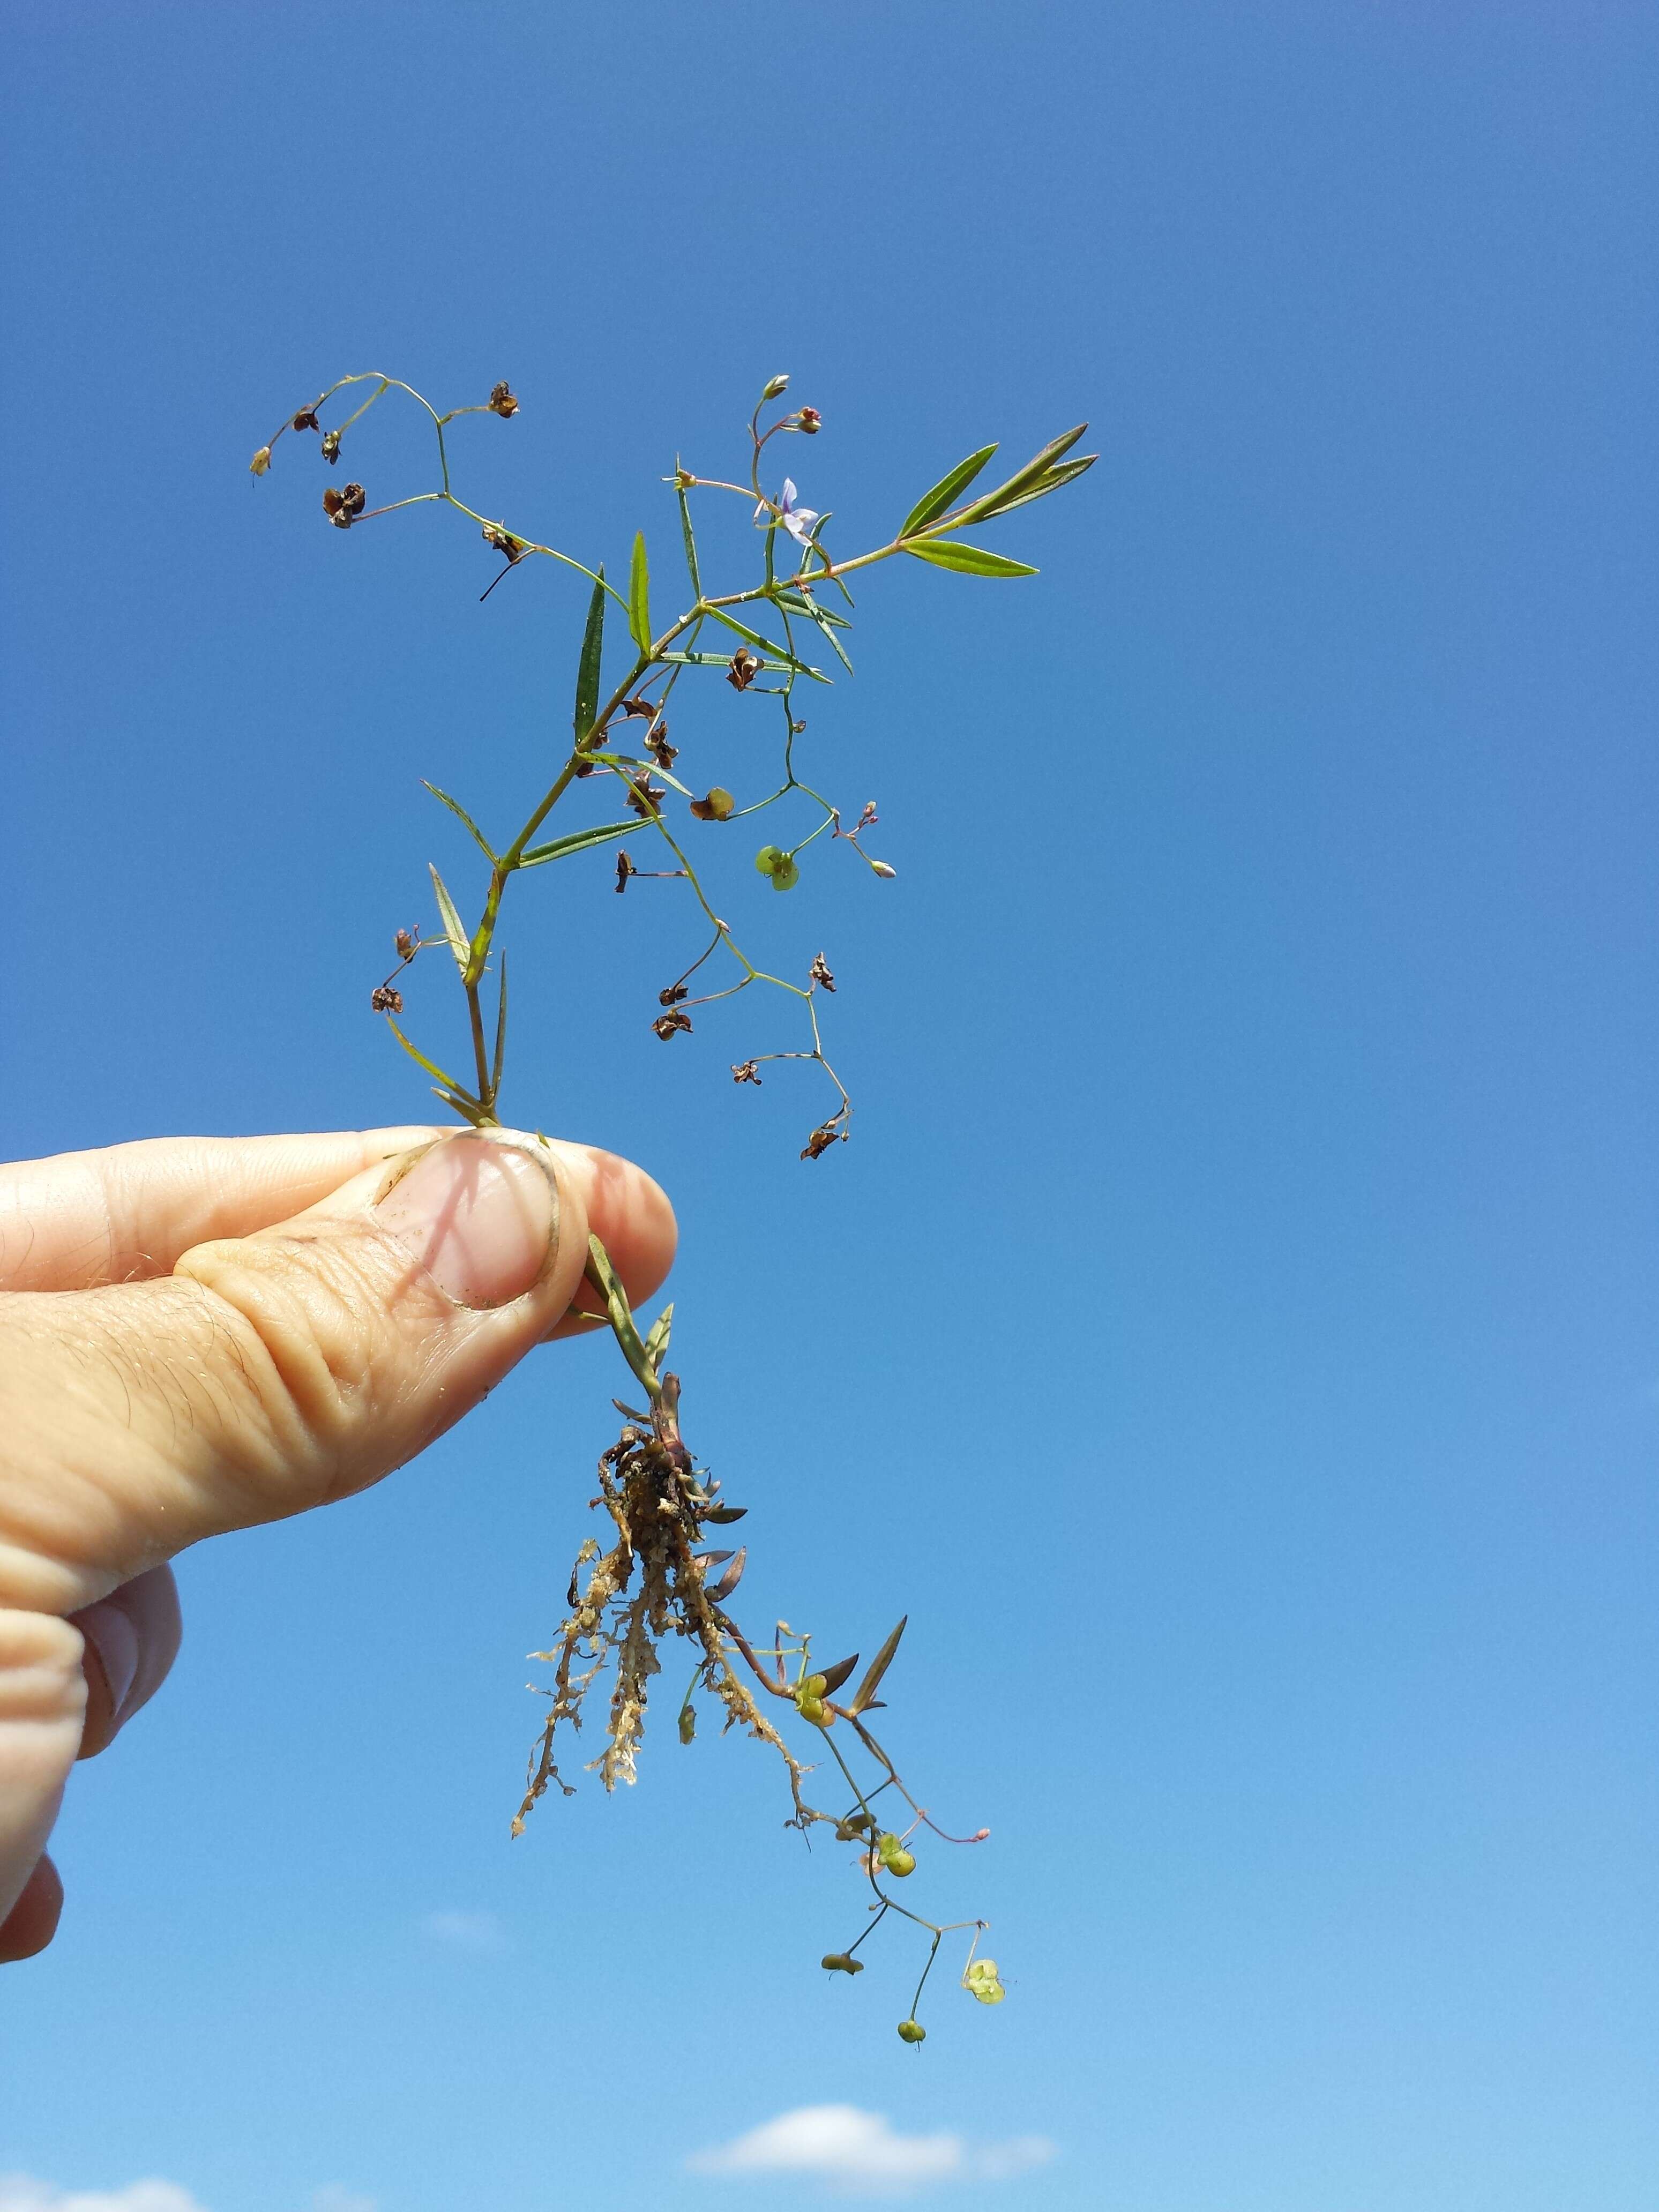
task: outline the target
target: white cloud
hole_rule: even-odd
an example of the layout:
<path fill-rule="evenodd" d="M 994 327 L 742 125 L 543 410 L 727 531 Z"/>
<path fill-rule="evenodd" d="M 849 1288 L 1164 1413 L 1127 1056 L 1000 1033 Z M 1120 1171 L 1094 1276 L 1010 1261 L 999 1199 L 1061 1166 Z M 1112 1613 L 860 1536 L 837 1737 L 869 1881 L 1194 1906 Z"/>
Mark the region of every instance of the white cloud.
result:
<path fill-rule="evenodd" d="M 973 2146 L 954 2133 L 905 2136 L 896 2131 L 885 2117 L 845 2104 L 800 2107 L 750 2130 L 730 2143 L 694 2154 L 686 2163 L 693 2172 L 730 2177 L 793 2175 L 818 2179 L 842 2194 L 902 2196 L 946 2180 L 1007 2180 L 1048 2160 L 1055 2147 L 1042 2137 L 1024 2137 L 998 2144 Z"/>
<path fill-rule="evenodd" d="M 313 2196 L 311 2212 L 378 2212 L 376 2199 L 351 2191 L 338 2185 L 328 2185 L 317 2190 Z"/>
<path fill-rule="evenodd" d="M 505 1948 L 505 1936 L 501 1923 L 495 1914 L 487 1911 L 441 1911 L 425 1915 L 421 1923 L 422 1929 L 429 1938 L 453 1948 L 482 1954 L 499 1952 Z"/>
<path fill-rule="evenodd" d="M 65 2191 L 21 2174 L 0 2175 L 0 2212 L 204 2212 L 195 2199 L 184 2188 L 161 2179 L 142 2179 L 115 2191 Z"/>

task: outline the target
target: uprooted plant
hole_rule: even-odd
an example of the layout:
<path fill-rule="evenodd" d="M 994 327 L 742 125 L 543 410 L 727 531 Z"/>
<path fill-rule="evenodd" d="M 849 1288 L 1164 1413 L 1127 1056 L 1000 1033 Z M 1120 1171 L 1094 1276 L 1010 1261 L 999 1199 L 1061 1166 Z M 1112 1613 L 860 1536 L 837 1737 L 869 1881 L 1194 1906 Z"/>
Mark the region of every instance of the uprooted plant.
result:
<path fill-rule="evenodd" d="M 478 919 L 470 929 L 437 867 L 430 867 L 438 927 L 396 932 L 396 963 L 370 1000 L 448 1108 L 477 1129 L 497 1127 L 507 1031 L 507 962 L 496 942 L 507 886 L 523 872 L 615 845 L 615 891 L 646 878 L 685 881 L 711 934 L 698 957 L 661 992 L 651 1025 L 665 1043 L 692 1030 L 691 1010 L 767 984 L 801 1003 L 805 1040 L 732 1065 L 736 1084 L 758 1084 L 770 1062 L 813 1062 L 834 1095 L 807 1136 L 801 1158 L 816 1162 L 849 1135 L 853 1103 L 823 1051 L 819 995 L 836 988 L 823 952 L 801 983 L 769 972 L 750 959 L 717 912 L 688 853 L 688 823 L 729 824 L 799 795 L 811 824 L 793 844 L 763 844 L 753 864 L 779 893 L 798 885 L 801 855 L 821 837 L 845 845 L 880 879 L 896 872 L 860 842 L 878 818 L 871 803 L 853 821 L 798 773 L 799 687 L 831 680 L 803 656 L 811 638 L 848 670 L 849 575 L 901 554 L 969 576 L 1012 579 L 1036 572 L 951 534 L 1036 501 L 1082 475 L 1094 457 L 1073 455 L 1085 425 L 1057 438 L 989 493 L 972 489 L 997 447 L 974 452 L 923 495 L 886 543 L 841 559 L 826 542 L 830 516 L 806 507 L 787 476 L 775 497 L 762 489 L 763 450 L 779 434 L 817 435 L 823 421 L 810 405 L 766 416 L 789 380 L 770 379 L 749 422 L 748 483 L 699 477 L 677 462 L 672 476 L 691 604 L 661 631 L 653 629 L 646 538 L 635 534 L 624 593 L 595 568 L 475 512 L 453 491 L 447 429 L 460 416 L 486 412 L 510 420 L 520 403 L 504 382 L 481 404 L 440 414 L 409 384 L 374 373 L 344 377 L 293 415 L 252 458 L 252 475 L 264 476 L 283 434 L 316 433 L 324 462 L 337 467 L 343 438 L 387 392 L 405 393 L 431 420 L 440 483 L 371 508 L 362 483 L 327 484 L 325 515 L 343 532 L 416 504 L 441 504 L 471 519 L 502 564 L 482 597 L 528 559 L 541 556 L 585 575 L 592 587 L 577 666 L 571 744 L 563 765 L 509 842 L 498 848 L 455 798 L 428 786 L 471 835 L 489 869 Z M 567 1616 L 551 1648 L 532 1656 L 554 1668 L 550 1704 L 513 1833 L 551 1784 L 571 1793 L 556 1763 L 561 1729 L 580 1730 L 598 1684 L 611 1676 L 602 1752 L 590 1763 L 607 1790 L 634 1779 L 651 1685 L 671 1635 L 690 1645 L 692 1673 L 678 1713 L 680 1741 L 693 1741 L 699 1692 L 735 1727 L 772 1747 L 787 1770 L 794 1826 L 806 1835 L 822 1823 L 854 1850 L 869 1893 L 865 1927 L 846 1949 L 823 1957 L 829 1972 L 858 1974 L 857 1950 L 890 1914 L 931 1938 L 915 1997 L 897 2033 L 913 2045 L 925 2039 L 916 2008 L 945 1934 L 973 1929 L 962 1986 L 987 2005 L 1005 1995 L 994 1961 L 975 1956 L 982 1921 L 936 1923 L 897 1901 L 891 1887 L 915 1869 L 911 1842 L 923 1828 L 952 1844 L 985 1839 L 947 1835 L 911 1793 L 868 1723 L 906 1624 L 899 1622 L 847 1698 L 859 1656 L 815 1668 L 810 1638 L 779 1621 L 769 1643 L 751 1642 L 728 1611 L 747 1553 L 709 1547 L 708 1535 L 743 1517 L 696 1462 L 681 1434 L 681 1381 L 665 1367 L 673 1307 L 642 1331 L 601 1243 L 591 1239 L 584 1317 L 609 1325 L 647 1404 L 617 1403 L 625 1425 L 599 1462 L 599 1496 L 615 1540 L 582 1543 L 569 1579 Z M 714 670 L 737 694 L 779 699 L 781 781 L 746 803 L 720 781 L 696 795 L 674 775 L 666 707 L 684 677 Z M 440 946 L 453 955 L 465 1002 L 471 1065 L 464 1080 L 417 1046 L 402 1026 L 404 976 L 422 953 Z M 752 501 L 763 574 L 747 588 L 713 594 L 702 580 L 691 496 L 707 491 Z M 577 786 L 598 776 L 617 787 L 625 817 L 543 836 L 548 817 Z M 610 608 L 627 624 L 626 670 L 607 691 L 603 675 Z M 819 1809 L 805 1795 L 818 1772 L 833 1780 L 838 1811 Z M 665 866 L 641 869 L 626 840 L 655 840 Z M 813 1756 L 798 1756 L 778 1723 L 793 1720 L 809 1730 Z M 340 393 L 371 387 L 344 420 L 325 422 Z M 714 958 L 715 984 L 693 996 L 690 979 Z"/>

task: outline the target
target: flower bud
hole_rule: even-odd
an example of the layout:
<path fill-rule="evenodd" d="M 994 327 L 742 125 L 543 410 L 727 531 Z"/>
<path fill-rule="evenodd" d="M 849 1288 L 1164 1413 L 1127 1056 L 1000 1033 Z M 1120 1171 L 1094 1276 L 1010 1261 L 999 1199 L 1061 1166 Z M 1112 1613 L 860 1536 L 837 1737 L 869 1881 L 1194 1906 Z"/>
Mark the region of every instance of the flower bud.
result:
<path fill-rule="evenodd" d="M 787 387 L 789 378 L 787 373 L 771 377 L 764 386 L 761 398 L 763 404 L 780 397 Z"/>
<path fill-rule="evenodd" d="M 918 2045 L 926 2039 L 926 2029 L 912 2017 L 898 2023 L 897 2032 L 901 2039 L 912 2045 Z"/>
<path fill-rule="evenodd" d="M 890 865 L 879 860 L 872 860 L 870 864 L 874 873 L 879 878 L 885 879 L 894 879 L 897 872 Z"/>
<path fill-rule="evenodd" d="M 342 434 L 339 428 L 332 428 L 322 434 L 320 443 L 321 456 L 331 465 L 337 462 Z"/>
<path fill-rule="evenodd" d="M 808 434 L 816 434 L 821 428 L 822 417 L 819 410 L 811 406 L 805 406 L 799 410 L 799 427 L 801 431 Z"/>
<path fill-rule="evenodd" d="M 256 477 L 261 476 L 268 471 L 271 463 L 271 448 L 266 444 L 257 450 L 250 464 L 250 471 Z"/>

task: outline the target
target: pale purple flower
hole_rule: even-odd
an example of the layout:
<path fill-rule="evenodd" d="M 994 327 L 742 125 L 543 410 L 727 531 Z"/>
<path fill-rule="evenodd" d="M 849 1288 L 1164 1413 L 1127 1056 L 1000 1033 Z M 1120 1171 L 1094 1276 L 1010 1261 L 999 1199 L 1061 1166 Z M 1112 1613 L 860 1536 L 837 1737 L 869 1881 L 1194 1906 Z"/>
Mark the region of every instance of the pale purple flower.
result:
<path fill-rule="evenodd" d="M 775 520 L 804 548 L 811 542 L 811 528 L 820 519 L 818 511 L 799 507 L 797 489 L 793 480 L 786 477 L 775 510 L 763 501 L 756 508 L 754 520 L 757 526 L 763 526 Z"/>

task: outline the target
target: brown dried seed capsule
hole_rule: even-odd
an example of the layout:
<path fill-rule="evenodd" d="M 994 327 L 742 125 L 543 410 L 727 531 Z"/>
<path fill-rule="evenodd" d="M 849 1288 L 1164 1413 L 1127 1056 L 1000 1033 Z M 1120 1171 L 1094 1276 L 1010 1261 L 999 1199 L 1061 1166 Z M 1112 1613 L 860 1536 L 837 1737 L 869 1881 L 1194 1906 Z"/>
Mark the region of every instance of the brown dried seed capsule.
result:
<path fill-rule="evenodd" d="M 727 681 L 740 690 L 746 690 L 753 682 L 762 665 L 760 659 L 747 647 L 739 648 L 732 656 L 729 665 Z"/>
<path fill-rule="evenodd" d="M 694 817 L 702 821 L 720 822 L 729 819 L 735 810 L 735 799 L 730 791 L 721 787 L 713 787 L 702 799 L 690 801 L 690 811 Z"/>
<path fill-rule="evenodd" d="M 831 1123 L 825 1123 L 813 1131 L 799 1156 L 804 1160 L 810 1159 L 816 1160 L 836 1141 L 845 1139 L 846 1133 Z"/>
<path fill-rule="evenodd" d="M 760 1087 L 762 1079 L 758 1073 L 758 1062 L 751 1059 L 741 1064 L 732 1064 L 732 1072 L 734 1082 L 738 1083 L 749 1082 Z"/>
<path fill-rule="evenodd" d="M 398 1014 L 404 1011 L 404 1001 L 400 993 L 389 985 L 382 984 L 375 988 L 371 994 L 371 1005 L 374 1011 Z"/>
<path fill-rule="evenodd" d="M 629 780 L 627 803 L 631 809 L 647 819 L 653 818 L 659 811 L 661 800 L 666 796 L 665 791 L 651 784 L 647 771 L 641 771 Z"/>
<path fill-rule="evenodd" d="M 659 991 L 659 1004 L 666 1007 L 675 1005 L 688 997 L 688 988 L 684 984 L 677 983 Z"/>
<path fill-rule="evenodd" d="M 821 950 L 816 956 L 810 969 L 810 978 L 812 982 L 832 993 L 836 989 L 833 975 L 827 964 L 824 954 Z"/>
<path fill-rule="evenodd" d="M 415 932 L 399 927 L 395 935 L 395 946 L 399 958 L 405 962 L 412 960 L 418 947 L 418 941 Z"/>
<path fill-rule="evenodd" d="M 509 562 L 517 562 L 527 550 L 526 543 L 506 530 L 504 525 L 487 524 L 483 528 L 482 534 L 485 541 L 506 556 Z"/>
<path fill-rule="evenodd" d="M 313 409 L 305 409 L 299 411 L 292 419 L 291 427 L 295 431 L 308 430 L 319 430 L 320 427 L 317 415 Z"/>
<path fill-rule="evenodd" d="M 512 392 L 507 381 L 503 380 L 495 384 L 492 389 L 487 404 L 490 410 L 504 419 L 509 418 L 518 411 L 519 403 Z"/>
<path fill-rule="evenodd" d="M 651 1026 L 662 1041 L 667 1042 L 678 1031 L 690 1032 L 693 1025 L 689 1017 L 681 1009 L 676 1008 L 655 1018 Z"/>
<path fill-rule="evenodd" d="M 618 894 L 624 892 L 628 879 L 637 872 L 633 862 L 625 851 L 618 854 L 617 863 L 617 879 L 615 889 Z"/>

